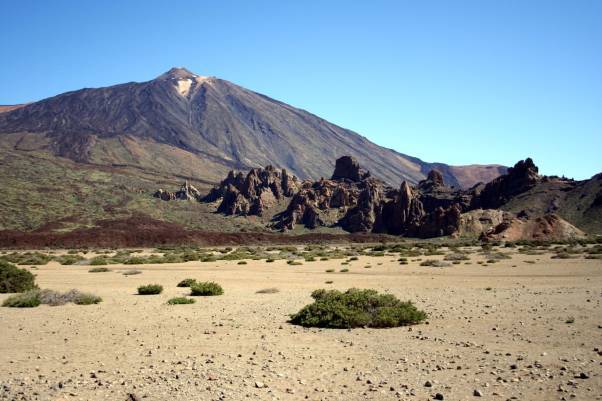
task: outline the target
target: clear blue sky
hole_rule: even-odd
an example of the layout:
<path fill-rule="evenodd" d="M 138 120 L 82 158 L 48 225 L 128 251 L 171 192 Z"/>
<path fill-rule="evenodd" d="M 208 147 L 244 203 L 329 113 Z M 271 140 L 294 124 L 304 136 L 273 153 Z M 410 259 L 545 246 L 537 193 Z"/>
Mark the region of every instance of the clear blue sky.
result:
<path fill-rule="evenodd" d="M 337 124 L 356 131 L 379 144 L 423 159 L 453 164 L 494 163 L 509 165 L 524 157 L 532 156 L 542 172 L 586 179 L 602 169 L 602 1 L 588 0 L 362 1 L 95 1 L 89 0 L 61 1 L 0 0 L 0 105 L 27 102 L 84 87 L 104 86 L 123 82 L 149 80 L 173 66 L 184 66 L 198 74 L 217 76 L 307 110 Z"/>

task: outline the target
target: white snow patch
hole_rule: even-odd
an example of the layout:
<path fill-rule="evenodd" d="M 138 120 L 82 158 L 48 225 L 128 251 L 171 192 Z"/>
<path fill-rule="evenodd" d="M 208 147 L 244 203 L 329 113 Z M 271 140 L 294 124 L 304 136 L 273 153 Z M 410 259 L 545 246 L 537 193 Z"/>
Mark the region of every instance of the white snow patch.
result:
<path fill-rule="evenodd" d="M 179 93 L 183 96 L 187 96 L 189 92 L 190 88 L 192 84 L 192 80 L 190 79 L 180 79 L 176 81 L 176 88 Z"/>
<path fill-rule="evenodd" d="M 180 95 L 185 96 L 189 94 L 193 81 L 193 79 L 189 78 L 183 78 L 175 80 L 175 85 L 176 89 Z M 193 75 L 194 80 L 198 84 L 208 79 L 208 77 Z"/>

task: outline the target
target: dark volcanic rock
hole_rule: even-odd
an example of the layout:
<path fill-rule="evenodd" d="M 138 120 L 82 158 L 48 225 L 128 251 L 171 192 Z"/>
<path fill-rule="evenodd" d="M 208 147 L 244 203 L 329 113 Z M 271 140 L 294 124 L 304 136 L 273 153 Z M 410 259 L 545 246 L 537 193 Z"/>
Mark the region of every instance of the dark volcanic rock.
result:
<path fill-rule="evenodd" d="M 425 211 L 422 202 L 419 200 L 417 195 L 407 182 L 404 181 L 401 186 L 393 201 L 387 203 L 383 208 L 383 231 L 388 233 L 401 235 L 410 232 L 416 232 L 420 226 L 421 222 L 425 215 Z"/>
<path fill-rule="evenodd" d="M 286 210 L 277 216 L 273 227 L 282 230 L 289 229 L 293 229 L 296 224 L 300 223 L 309 228 L 314 228 L 325 223 L 323 219 L 319 217 L 319 211 L 324 210 L 335 209 L 346 210 L 350 207 L 357 205 L 360 192 L 364 186 L 363 182 L 357 183 L 347 181 L 322 180 L 312 183 L 307 181 L 303 183 L 302 187 L 298 193 L 294 195 Z"/>
<path fill-rule="evenodd" d="M 484 186 L 480 192 L 476 193 L 471 207 L 478 208 L 488 209 L 500 207 L 513 197 L 527 191 L 535 186 L 541 179 L 538 173 L 538 168 L 533 162 L 531 158 L 528 158 L 523 161 L 519 161 L 514 167 L 508 169 L 507 174 L 500 176 Z"/>
<path fill-rule="evenodd" d="M 431 189 L 445 186 L 443 176 L 438 170 L 431 170 L 428 174 L 426 179 L 419 182 L 418 187 L 425 189 Z"/>
<path fill-rule="evenodd" d="M 263 169 L 259 168 L 251 169 L 245 178 L 242 173 L 230 171 L 227 177 L 216 187 L 211 190 L 209 194 L 201 200 L 205 202 L 213 202 L 222 199 L 217 211 L 229 215 L 256 215 L 261 216 L 267 208 L 271 206 L 277 201 L 291 196 L 298 191 L 300 184 L 296 177 L 288 174 L 286 170 L 277 171 L 274 167 L 268 166 Z"/>
<path fill-rule="evenodd" d="M 350 232 L 374 232 L 413 236 L 428 237 L 452 234 L 458 229 L 461 211 L 470 203 L 470 197 L 445 186 L 442 175 L 436 171 L 431 172 L 426 179 L 414 190 L 405 180 L 398 191 L 387 186 L 381 181 L 372 177 L 361 169 L 357 162 L 350 157 L 343 157 L 337 160 L 335 171 L 331 180 L 321 180 L 311 184 L 306 182 L 300 191 L 292 199 L 287 209 L 276 217 L 273 227 L 283 230 L 292 229 L 297 224 L 303 224 L 309 228 L 328 224 L 323 216 L 334 210 L 339 218 L 329 225 L 338 225 Z"/>
<path fill-rule="evenodd" d="M 346 179 L 350 180 L 354 182 L 358 182 L 370 176 L 370 173 L 361 169 L 359 164 L 356 159 L 350 156 L 344 156 L 336 160 L 335 170 L 332 176 L 331 180 L 341 180 Z"/>
<path fill-rule="evenodd" d="M 348 211 L 339 224 L 347 231 L 352 232 L 368 232 L 375 231 L 376 228 L 382 226 L 382 212 L 383 202 L 385 198 L 385 188 L 378 180 L 364 180 L 364 187 L 361 191 L 357 200 L 357 205 Z"/>

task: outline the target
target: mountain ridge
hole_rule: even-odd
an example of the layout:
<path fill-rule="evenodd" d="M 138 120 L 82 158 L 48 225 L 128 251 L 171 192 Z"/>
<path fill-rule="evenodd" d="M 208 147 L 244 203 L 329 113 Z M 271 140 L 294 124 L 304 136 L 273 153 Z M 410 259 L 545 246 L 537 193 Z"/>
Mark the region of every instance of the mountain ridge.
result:
<path fill-rule="evenodd" d="M 125 83 L 107 87 L 82 89 L 61 94 L 0 113 L 0 140 L 8 134 L 21 135 L 36 135 L 37 148 L 78 162 L 105 165 L 129 165 L 147 169 L 153 166 L 161 172 L 187 176 L 206 182 L 216 182 L 231 168 L 244 169 L 271 164 L 288 170 L 302 178 L 317 178 L 328 175 L 333 167 L 332 161 L 344 154 L 352 154 L 375 175 L 396 186 L 404 179 L 416 184 L 432 169 L 437 168 L 453 186 L 468 187 L 479 181 L 487 182 L 504 172 L 506 167 L 496 165 L 452 166 L 441 163 L 430 163 L 372 143 L 366 137 L 331 123 L 311 113 L 215 77 L 205 77 L 181 68 L 174 68 L 150 81 Z M 198 165 L 195 172 L 185 165 Z M 164 160 L 155 154 L 167 155 Z"/>

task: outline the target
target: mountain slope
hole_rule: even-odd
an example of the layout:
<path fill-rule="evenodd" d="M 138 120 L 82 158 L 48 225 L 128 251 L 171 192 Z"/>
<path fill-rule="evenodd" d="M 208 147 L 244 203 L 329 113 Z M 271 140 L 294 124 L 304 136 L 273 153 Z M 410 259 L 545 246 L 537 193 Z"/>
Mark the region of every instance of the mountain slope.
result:
<path fill-rule="evenodd" d="M 67 93 L 0 113 L 0 142 L 11 145 L 16 151 L 43 151 L 78 162 L 103 166 L 129 167 L 196 180 L 207 183 L 217 182 L 230 169 L 245 169 L 271 164 L 279 168 L 285 168 L 301 178 L 328 177 L 334 166 L 333 161 L 342 155 L 351 155 L 376 176 L 397 187 L 403 179 L 416 184 L 433 168 L 437 168 L 451 185 L 467 187 L 479 181 L 488 182 L 506 170 L 500 166 L 450 166 L 439 163 L 429 163 L 379 146 L 352 131 L 341 128 L 309 113 L 220 79 L 200 76 L 181 68 L 175 68 L 153 80 L 140 83 L 133 82 L 104 88 L 84 89 Z"/>

